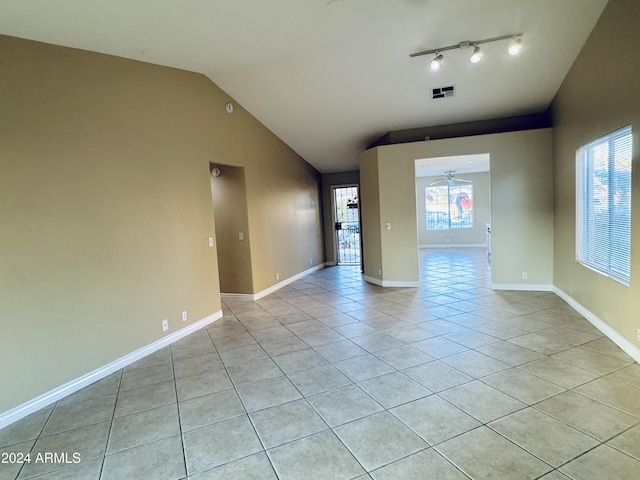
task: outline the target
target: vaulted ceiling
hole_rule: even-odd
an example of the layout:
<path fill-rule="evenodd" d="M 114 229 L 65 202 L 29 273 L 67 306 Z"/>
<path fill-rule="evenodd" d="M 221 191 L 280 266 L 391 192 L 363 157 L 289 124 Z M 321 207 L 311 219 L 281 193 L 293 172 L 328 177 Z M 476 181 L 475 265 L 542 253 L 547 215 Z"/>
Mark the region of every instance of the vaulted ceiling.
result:
<path fill-rule="evenodd" d="M 205 74 L 322 173 L 357 169 L 358 155 L 367 145 L 388 131 L 532 113 L 546 110 L 605 6 L 607 0 L 185 0 L 180 2 L 173 0 L 4 0 L 0 5 L 0 33 L 65 46 L 100 52 Z M 524 33 L 522 54 L 512 57 L 506 54 L 507 41 L 482 45 L 483 61 L 474 65 L 468 61 L 470 50 L 446 51 L 443 67 L 438 73 L 429 70 L 429 56 L 410 58 L 410 53 L 513 33 Z M 430 88 L 449 85 L 456 85 L 456 96 L 442 100 L 431 100 Z"/>

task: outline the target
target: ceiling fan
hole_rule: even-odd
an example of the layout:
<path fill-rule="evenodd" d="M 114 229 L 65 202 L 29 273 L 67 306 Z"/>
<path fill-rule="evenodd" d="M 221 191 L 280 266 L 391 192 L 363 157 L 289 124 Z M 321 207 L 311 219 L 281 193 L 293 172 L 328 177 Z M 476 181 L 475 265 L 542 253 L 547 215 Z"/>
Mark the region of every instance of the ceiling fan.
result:
<path fill-rule="evenodd" d="M 431 183 L 430 186 L 432 186 L 446 182 L 449 186 L 469 184 L 473 183 L 472 181 L 458 178 L 454 176 L 455 171 L 452 170 L 444 172 L 445 174 L 443 178 Z"/>

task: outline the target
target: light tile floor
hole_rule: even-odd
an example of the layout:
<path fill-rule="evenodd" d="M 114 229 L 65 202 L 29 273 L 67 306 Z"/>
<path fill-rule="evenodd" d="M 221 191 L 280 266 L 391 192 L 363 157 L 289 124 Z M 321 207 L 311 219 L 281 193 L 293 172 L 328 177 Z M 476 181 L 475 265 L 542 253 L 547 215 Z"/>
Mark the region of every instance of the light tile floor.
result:
<path fill-rule="evenodd" d="M 490 271 L 482 250 L 454 250 L 421 252 L 421 288 L 384 289 L 364 283 L 357 267 L 335 267 L 319 271 L 257 302 L 227 301 L 222 320 L 0 431 L 0 453 L 79 452 L 81 464 L 44 463 L 21 465 L 0 464 L 0 480 L 11 479 L 297 479 L 535 479 L 640 479 L 640 367 L 553 293 L 491 291 Z"/>

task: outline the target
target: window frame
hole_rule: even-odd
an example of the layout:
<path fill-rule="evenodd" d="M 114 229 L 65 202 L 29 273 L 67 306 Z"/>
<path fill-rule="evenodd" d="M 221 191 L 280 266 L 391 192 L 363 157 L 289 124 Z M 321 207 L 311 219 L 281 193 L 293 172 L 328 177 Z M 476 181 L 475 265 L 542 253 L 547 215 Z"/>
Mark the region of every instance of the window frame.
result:
<path fill-rule="evenodd" d="M 473 182 L 470 183 L 455 185 L 450 184 L 437 186 L 431 185 L 425 187 L 425 227 L 427 231 L 444 231 L 473 229 L 475 222 L 475 205 L 473 204 L 474 192 Z M 429 228 L 430 223 L 428 216 L 429 216 L 428 201 L 429 196 L 428 193 L 429 189 L 441 188 L 447 186 L 447 192 L 446 196 L 447 200 L 447 228 Z M 471 189 L 469 193 L 472 204 L 471 209 L 471 217 L 470 222 L 461 226 L 452 226 L 451 203 L 452 205 L 451 192 L 451 187 L 462 188 L 467 187 Z"/>
<path fill-rule="evenodd" d="M 631 280 L 631 238 L 633 135 L 632 127 L 628 125 L 591 141 L 579 147 L 576 151 L 576 220 L 575 251 L 576 261 L 585 267 L 628 287 Z M 618 148 L 623 150 L 622 154 L 628 153 L 628 169 L 619 168 L 616 154 Z M 602 182 L 602 167 L 598 175 L 596 164 L 606 159 L 606 181 Z M 598 216 L 598 205 L 604 196 L 606 207 Z M 606 157 L 599 157 L 596 150 L 605 147 Z M 619 197 L 618 192 L 623 192 Z"/>

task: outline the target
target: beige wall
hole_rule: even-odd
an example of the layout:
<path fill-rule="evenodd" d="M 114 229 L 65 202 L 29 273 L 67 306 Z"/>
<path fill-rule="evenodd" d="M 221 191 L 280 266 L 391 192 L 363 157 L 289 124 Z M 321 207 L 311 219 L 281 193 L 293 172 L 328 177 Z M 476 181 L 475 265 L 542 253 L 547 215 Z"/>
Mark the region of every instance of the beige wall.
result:
<path fill-rule="evenodd" d="M 485 223 L 490 223 L 491 214 L 490 207 L 490 176 L 489 172 L 461 174 L 455 176 L 473 181 L 473 216 L 474 222 L 472 228 L 464 229 L 438 230 L 426 230 L 426 223 L 425 188 L 434 182 L 442 179 L 444 177 L 416 177 L 417 218 L 418 222 L 418 241 L 420 246 L 437 245 L 470 245 L 486 244 L 486 232 Z"/>
<path fill-rule="evenodd" d="M 219 168 L 221 172 L 220 176 L 211 176 L 211 190 L 213 202 L 216 234 L 216 246 L 218 254 L 218 268 L 221 293 L 240 293 L 247 294 L 252 293 L 252 280 L 250 238 L 248 225 L 247 196 L 245 181 L 244 168 L 217 164 L 211 164 L 212 168 Z M 242 232 L 243 239 L 239 240 Z"/>
<path fill-rule="evenodd" d="M 244 166 L 252 246 L 253 284 L 254 292 L 275 284 L 275 271 L 284 279 L 322 261 L 319 174 L 240 106 L 230 116 L 223 108 L 230 98 L 202 75 L 113 57 L 0 36 L 0 90 L 3 99 L 0 117 L 0 323 L 0 386 L 0 413 L 163 337 L 161 319 L 170 319 L 170 333 L 221 310 L 216 249 L 208 247 L 208 237 L 215 237 L 209 171 L 210 161 Z M 182 310 L 188 310 L 188 323 L 180 320 Z"/>
<path fill-rule="evenodd" d="M 363 234 L 365 239 L 377 234 L 374 230 L 379 221 L 380 252 L 368 252 L 365 241 L 365 273 L 367 273 L 367 258 L 381 256 L 383 266 L 383 281 L 417 281 L 417 231 L 414 159 L 421 158 L 487 153 L 491 154 L 491 173 L 492 246 L 493 250 L 492 279 L 494 284 L 511 285 L 527 288 L 542 285 L 549 287 L 552 281 L 553 215 L 552 134 L 550 129 L 535 130 L 382 146 L 365 152 L 360 158 L 363 205 Z M 375 195 L 370 190 L 378 188 L 380 208 L 367 210 L 363 201 Z M 363 166 L 367 167 L 369 176 L 376 176 L 377 183 L 365 181 Z M 387 222 L 392 223 L 392 230 L 383 230 Z M 528 273 L 528 280 L 521 279 L 523 270 Z M 374 172 L 372 164 L 377 164 L 378 171 Z"/>
<path fill-rule="evenodd" d="M 640 327 L 638 312 L 640 308 L 640 244 L 637 240 L 640 229 L 640 168 L 639 159 L 640 137 L 640 58 L 634 48 L 628 47 L 640 45 L 640 30 L 637 25 L 640 14 L 640 3 L 635 0 L 610 0 L 584 47 L 567 76 L 552 104 L 554 122 L 555 202 L 554 284 L 600 318 L 636 347 L 640 345 L 636 338 L 636 329 Z M 631 272 L 631 287 L 626 287 L 577 263 L 575 259 L 575 155 L 578 147 L 625 125 L 631 125 L 633 130 L 633 174 Z"/>
<path fill-rule="evenodd" d="M 325 262 L 329 265 L 336 265 L 335 233 L 334 223 L 334 216 L 332 200 L 332 187 L 343 185 L 359 185 L 360 181 L 360 176 L 358 171 L 350 171 L 346 172 L 342 172 L 326 174 L 322 174 L 323 221 L 325 257 Z"/>
<path fill-rule="evenodd" d="M 360 176 L 361 185 L 360 192 L 361 206 L 360 210 L 361 217 L 362 255 L 364 270 L 364 275 L 382 281 L 382 263 L 380 201 L 378 164 L 378 149 L 371 149 L 362 153 L 359 158 Z"/>

